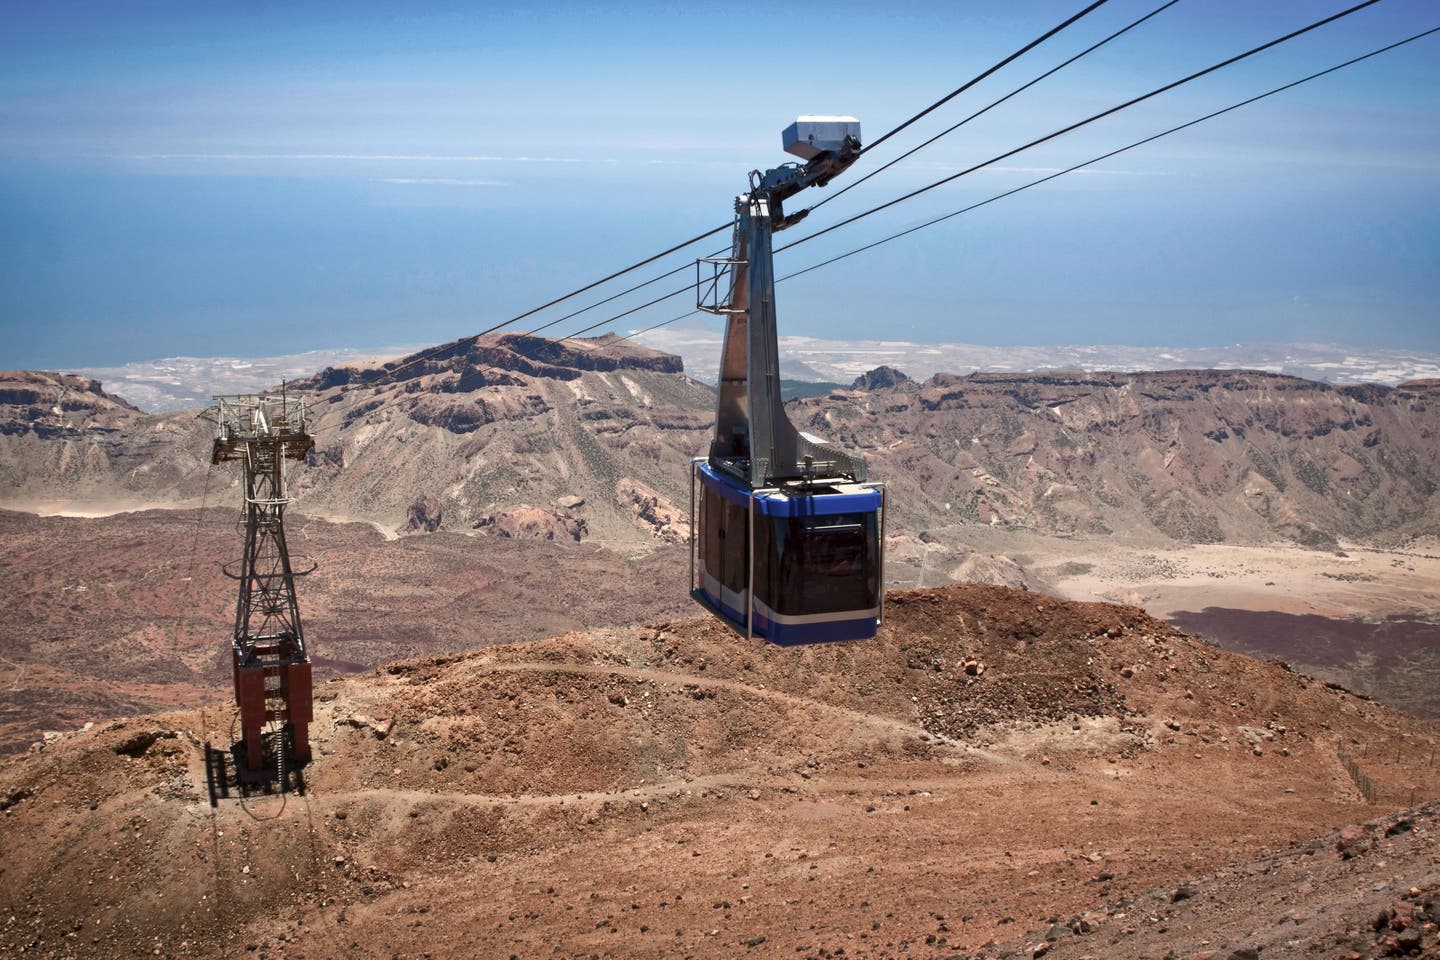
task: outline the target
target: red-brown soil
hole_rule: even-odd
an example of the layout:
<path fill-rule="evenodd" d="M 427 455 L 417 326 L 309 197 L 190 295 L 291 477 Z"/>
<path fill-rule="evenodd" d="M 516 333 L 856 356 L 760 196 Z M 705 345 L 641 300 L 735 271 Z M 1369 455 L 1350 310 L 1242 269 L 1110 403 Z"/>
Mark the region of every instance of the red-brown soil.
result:
<path fill-rule="evenodd" d="M 1327 957 L 1361 960 L 1396 957 L 1432 958 L 1440 955 L 1440 804 L 1432 804 L 1343 829 L 1303 844 L 1179 884 L 1169 884 L 1104 905 L 1082 916 L 1052 918 L 1053 922 L 996 947 L 977 951 L 976 958 L 1048 958 L 1052 960 L 1080 960 L 1085 957 L 1180 957 L 1175 944 L 1199 945 L 1199 949 L 1183 954 L 1185 960 L 1247 960 L 1252 957 Z"/>
<path fill-rule="evenodd" d="M 782 652 L 689 616 L 682 547 L 687 457 L 703 448 L 712 395 L 664 356 L 594 340 L 565 349 L 500 336 L 405 368 L 327 371 L 312 380 L 317 457 L 296 475 L 291 550 L 321 564 L 299 589 L 321 680 L 306 793 L 207 803 L 203 746 L 234 737 L 225 659 L 235 590 L 219 568 L 239 552 L 233 509 L 82 520 L 0 513 L 0 752 L 25 749 L 46 728 L 73 728 L 0 765 L 0 956 L 1028 956 L 1064 921 L 1090 916 L 1094 931 L 1057 938 L 1047 951 L 1061 957 L 1348 956 L 1435 948 L 1430 907 L 1437 881 L 1434 810 L 1417 812 L 1411 829 L 1341 853 L 1317 834 L 1440 795 L 1435 727 L 1274 664 L 1221 652 L 1133 609 L 975 586 L 895 594 L 882 636 L 862 644 Z M 1406 543 L 1437 534 L 1436 383 L 1340 389 L 1262 373 L 1186 373 L 945 377 L 844 391 L 791 408 L 800 425 L 863 451 L 892 491 L 892 570 L 919 584 L 985 575 L 1024 585 L 1024 566 L 973 552 L 979 531 L 1251 543 Z M 0 379 L 0 498 L 11 505 L 238 503 L 234 475 L 207 470 L 208 428 L 189 412 L 149 418 L 81 378 L 22 373 Z M 1379 792 L 1366 803 L 1338 756 L 1343 747 Z M 340 679 L 400 656 L 412 659 L 371 675 Z M 380 524 L 327 523 L 297 508 Z M 1191 878 L 1201 894 L 1165 904 Z"/>
<path fill-rule="evenodd" d="M 1266 956 L 1342 956 L 1332 932 L 1375 939 L 1366 910 L 1433 889 L 1438 864 L 1434 811 L 1420 813 L 1409 833 L 1366 843 L 1342 870 L 1333 845 L 1237 865 L 1440 793 L 1440 775 L 1426 764 L 1437 728 L 1285 669 L 1210 647 L 1130 607 L 1066 602 L 1002 588 L 970 586 L 891 594 L 885 627 L 874 641 L 785 651 L 739 637 L 708 619 L 610 629 L 398 663 L 374 674 L 321 684 L 306 793 L 207 803 L 202 745 L 229 743 L 234 710 L 224 705 L 96 725 L 0 763 L 0 952 L 7 956 L 503 957 L 574 956 L 936 957 L 1032 950 L 1028 932 L 1089 913 L 1096 930 L 1053 947 L 1063 957 L 1219 956 L 1263 944 Z M 1281 880 L 1305 919 L 1284 929 L 1305 942 L 1293 948 L 1272 937 Z M 1342 745 L 1356 755 L 1379 793 L 1366 804 L 1336 754 Z M 1206 875 L 1194 904 L 1166 907 L 1153 894 Z"/>
<path fill-rule="evenodd" d="M 23 750 L 46 730 L 73 728 L 90 721 L 228 699 L 236 585 L 221 570 L 242 548 L 234 510 L 148 511 L 98 518 L 40 517 L 0 510 L 0 591 L 6 598 L 0 616 L 0 754 Z M 669 547 L 630 559 L 595 544 L 569 544 L 438 533 L 387 540 L 367 524 L 336 524 L 292 513 L 287 520 L 290 548 L 298 570 L 318 563 L 314 573 L 297 580 L 303 623 L 319 677 L 366 671 L 393 658 L 541 638 L 598 625 L 631 623 L 690 612 L 683 548 Z"/>

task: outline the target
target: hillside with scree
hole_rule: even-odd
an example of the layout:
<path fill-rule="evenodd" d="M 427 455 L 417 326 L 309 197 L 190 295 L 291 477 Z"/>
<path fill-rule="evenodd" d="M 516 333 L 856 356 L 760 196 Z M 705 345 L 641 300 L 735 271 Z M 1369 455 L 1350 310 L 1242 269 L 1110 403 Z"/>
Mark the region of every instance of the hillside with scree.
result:
<path fill-rule="evenodd" d="M 787 650 L 743 639 L 710 620 L 669 621 L 395 663 L 371 675 L 321 684 L 304 793 L 207 802 L 204 745 L 229 743 L 233 707 L 217 706 L 105 723 L 56 737 L 1 765 L 0 948 L 7 956 L 400 957 L 571 953 L 638 956 L 999 956 L 1012 937 L 1075 919 L 1073 955 L 1132 957 L 1168 909 L 1127 903 L 1412 802 L 1417 767 L 1387 761 L 1433 748 L 1436 728 L 1285 669 L 1209 647 L 1129 607 L 1057 601 L 993 586 L 894 593 L 875 641 Z M 1169 944 L 1179 955 L 1262 944 L 1275 918 L 1247 913 L 1236 924 L 1179 922 Z M 1424 822 L 1382 875 L 1399 889 L 1435 881 L 1436 832 Z M 1361 747 L 1377 803 L 1364 802 L 1336 751 Z M 1360 876 L 1376 876 L 1380 833 L 1362 833 L 1348 855 Z M 1319 942 L 1350 909 L 1343 904 L 1304 943 Z M 1346 857 L 1325 845 L 1314 848 L 1326 867 Z"/>
<path fill-rule="evenodd" d="M 791 419 L 866 453 L 891 483 L 899 514 L 923 517 L 928 524 L 976 522 L 1082 535 L 1162 535 L 1183 543 L 1285 541 L 1332 549 L 1336 538 L 1398 542 L 1440 534 L 1440 404 L 1440 381 L 1421 381 L 1395 387 L 1338 387 L 1281 375 L 1242 371 L 1177 371 L 1129 374 L 938 375 L 923 383 L 901 381 L 871 392 L 847 391 L 796 402 Z"/>

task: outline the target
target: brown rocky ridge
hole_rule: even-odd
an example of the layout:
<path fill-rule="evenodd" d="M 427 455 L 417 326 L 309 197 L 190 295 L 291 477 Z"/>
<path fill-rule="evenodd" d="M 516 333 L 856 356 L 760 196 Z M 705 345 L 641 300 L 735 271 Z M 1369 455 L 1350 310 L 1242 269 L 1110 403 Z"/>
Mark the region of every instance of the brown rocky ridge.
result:
<path fill-rule="evenodd" d="M 26 371 L 0 372 L 0 504 L 18 505 L 83 502 L 104 510 L 146 503 L 180 505 L 201 494 L 208 452 L 209 425 L 196 422 L 193 411 L 154 417 L 102 389 L 100 381 L 76 375 Z"/>
<path fill-rule="evenodd" d="M 796 401 L 791 416 L 798 424 L 862 451 L 891 485 L 901 522 L 934 529 L 947 523 L 974 522 L 1090 536 L 1155 536 L 1188 543 L 1288 541 L 1333 549 L 1337 537 L 1382 544 L 1440 536 L 1440 469 L 1440 383 L 1423 380 L 1394 387 L 1329 385 L 1270 373 L 1205 370 L 1126 374 L 1090 373 L 937 375 L 926 382 Z"/>
<path fill-rule="evenodd" d="M 1436 382 L 1340 387 L 1274 374 L 1239 371 L 938 375 L 921 384 L 882 368 L 848 389 L 791 403 L 792 418 L 803 428 L 860 451 L 892 489 L 896 529 L 911 534 L 976 523 L 1069 536 L 1142 538 L 1159 542 L 1292 543 L 1333 550 L 1340 538 L 1392 546 L 1440 536 L 1440 439 Z M 440 524 L 460 531 L 508 510 L 544 511 L 556 519 L 538 530 L 583 520 L 585 538 L 642 545 L 672 537 L 649 517 L 686 511 L 689 459 L 706 448 L 714 403 L 712 390 L 682 374 L 678 359 L 610 337 L 561 343 L 519 335 L 493 335 L 379 366 L 330 369 L 289 386 L 310 396 L 317 450 L 295 483 L 304 511 L 376 522 L 387 530 L 412 529 L 411 507 L 430 502 Z M 156 418 L 117 406 L 104 423 L 58 436 L 30 423 L 36 411 L 79 389 L 29 382 L 50 375 L 14 374 L 27 401 L 0 409 L 0 437 L 7 466 L 0 474 L 0 501 L 17 507 L 53 500 L 78 508 L 121 499 L 179 506 L 226 495 L 235 478 L 210 474 L 204 425 L 183 412 Z M 637 509 L 625 480 L 645 486 L 655 509 Z M 559 502 L 579 498 L 585 509 L 570 514 Z"/>

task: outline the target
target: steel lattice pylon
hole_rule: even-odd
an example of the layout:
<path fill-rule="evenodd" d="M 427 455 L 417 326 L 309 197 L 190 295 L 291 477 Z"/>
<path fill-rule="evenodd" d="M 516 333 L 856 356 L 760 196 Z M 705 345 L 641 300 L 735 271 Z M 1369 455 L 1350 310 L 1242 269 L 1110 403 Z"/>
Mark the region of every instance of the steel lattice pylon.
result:
<path fill-rule="evenodd" d="M 313 717 L 311 664 L 305 645 L 284 528 L 284 507 L 290 502 L 286 490 L 286 460 L 304 460 L 315 443 L 306 428 L 303 400 L 281 396 L 217 396 L 212 411 L 217 428 L 211 462 L 239 462 L 243 468 L 245 540 L 239 571 L 226 571 L 239 582 L 232 650 L 235 692 L 240 714 L 246 772 L 251 778 L 267 773 L 263 740 L 266 724 L 274 724 L 272 760 L 283 782 L 285 764 L 309 761 L 308 727 Z"/>

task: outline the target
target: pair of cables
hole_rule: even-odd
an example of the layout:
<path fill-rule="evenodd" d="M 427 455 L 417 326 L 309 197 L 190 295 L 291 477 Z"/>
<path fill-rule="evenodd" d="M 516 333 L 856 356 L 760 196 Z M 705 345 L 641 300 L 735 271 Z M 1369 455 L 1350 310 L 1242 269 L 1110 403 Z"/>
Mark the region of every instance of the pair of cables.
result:
<path fill-rule="evenodd" d="M 1440 32 L 1439 25 L 1382 47 L 1169 128 L 1126 145 L 1049 174 L 993 196 L 918 224 L 777 278 L 778 283 L 798 277 L 920 231 L 1103 161 L 1323 77 Z M 632 340 L 658 329 L 695 315 L 693 310 L 622 337 Z"/>
<path fill-rule="evenodd" d="M 847 218 L 776 249 L 779 253 L 850 225 L 889 208 L 1177 88 L 1377 4 L 1380 0 L 1365 0 L 1346 9 L 1043 136 Z M 816 270 L 1117 155 L 1415 41 L 1438 31 L 1438 27 L 1412 36 L 1075 165 L 781 277 L 777 283 Z M 464 346 L 484 336 L 593 289 L 732 227 L 728 222 L 483 331 L 424 352 L 369 382 L 378 384 L 408 368 Z M 809 208 L 815 210 L 1071 64 L 1164 11 L 1179 0 L 1169 0 L 1148 13 L 833 194 Z M 1107 2 L 1098 0 L 895 127 L 870 144 L 862 153 L 880 144 Z M 689 267 L 689 262 L 528 331 L 531 336 L 679 273 Z M 692 283 L 586 326 L 559 339 L 563 341 L 586 334 L 696 289 Z M 694 315 L 694 310 L 630 334 L 627 340 Z"/>
<path fill-rule="evenodd" d="M 777 278 L 777 282 L 783 282 L 875 248 L 1121 154 L 1413 42 L 1440 31 L 1440 27 L 1427 30 L 1175 126 L 1006 191 Z M 776 253 L 792 248 L 1027 150 L 1267 50 L 1374 4 L 1377 0 L 1366 1 L 1158 88 L 1006 152 L 855 215 L 777 249 Z M 987 106 L 869 175 L 878 173 L 1042 79 L 1172 5 L 1167 3 L 1097 44 Z M 576 331 L 562 340 L 582 335 L 694 289 L 693 284 Z M 697 314 L 693 310 L 627 335 L 629 340 Z M 814 205 L 813 210 L 837 197 L 843 190 Z"/>
<path fill-rule="evenodd" d="M 727 222 L 609 274 L 479 332 L 432 348 L 387 371 L 371 383 L 383 382 L 404 370 L 470 344 L 487 335 L 498 331 L 651 264 L 670 255 L 732 228 L 733 220 Z M 1105 5 L 1110 0 L 1094 0 L 1087 6 L 1021 47 L 1005 58 L 894 127 L 861 150 L 862 154 L 884 142 L 1086 16 Z M 533 329 L 526 335 L 533 335 L 681 272 L 691 265 L 687 262 L 681 266 L 565 315 Z M 692 289 L 691 285 L 608 319 L 607 324 Z M 560 339 L 569 339 L 595 328 L 592 326 Z M 714 256 L 724 252 L 727 246 L 709 255 Z M 1179 0 L 1171 0 L 1163 6 L 1168 6 Z"/>

